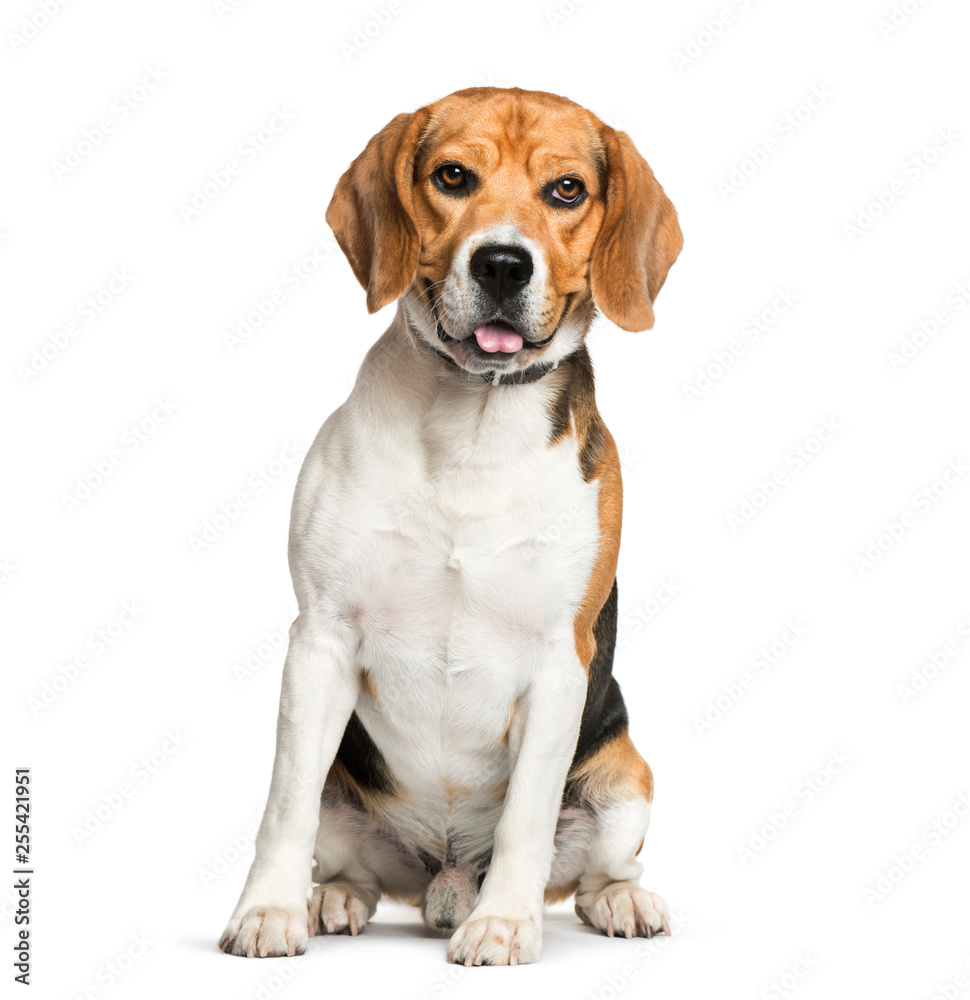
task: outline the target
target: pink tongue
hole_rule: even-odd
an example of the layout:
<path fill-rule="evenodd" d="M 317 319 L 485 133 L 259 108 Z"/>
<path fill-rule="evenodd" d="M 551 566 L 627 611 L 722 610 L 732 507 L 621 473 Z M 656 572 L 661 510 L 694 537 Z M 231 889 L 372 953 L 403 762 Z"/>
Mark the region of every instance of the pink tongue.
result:
<path fill-rule="evenodd" d="M 523 345 L 523 339 L 520 334 L 504 326 L 486 324 L 475 329 L 475 336 L 479 347 L 484 351 L 493 353 L 497 352 L 514 353 L 521 349 Z"/>

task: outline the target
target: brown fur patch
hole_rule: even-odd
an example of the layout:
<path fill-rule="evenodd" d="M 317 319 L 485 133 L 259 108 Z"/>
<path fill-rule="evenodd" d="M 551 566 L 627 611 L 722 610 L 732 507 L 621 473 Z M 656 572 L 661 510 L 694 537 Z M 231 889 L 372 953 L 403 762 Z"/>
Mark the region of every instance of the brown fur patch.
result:
<path fill-rule="evenodd" d="M 364 667 L 361 671 L 361 685 L 363 690 L 372 700 L 376 701 L 378 697 L 378 693 L 375 680 L 370 670 Z"/>
<path fill-rule="evenodd" d="M 449 805 L 460 799 L 472 795 L 476 790 L 474 786 L 462 785 L 445 778 L 443 782 L 443 788 Z"/>
<path fill-rule="evenodd" d="M 568 778 L 569 783 L 578 790 L 581 800 L 592 800 L 598 802 L 609 802 L 642 796 L 651 802 L 653 795 L 653 776 L 650 767 L 635 748 L 628 731 L 624 729 L 573 769 Z"/>
<path fill-rule="evenodd" d="M 334 791 L 344 798 L 348 798 L 371 815 L 378 817 L 385 816 L 387 799 L 398 796 L 397 785 L 391 795 L 382 792 L 378 792 L 362 787 L 351 775 L 339 759 L 335 759 L 326 778 L 324 789 Z"/>
<path fill-rule="evenodd" d="M 584 596 L 574 620 L 576 650 L 584 669 L 588 669 L 597 648 L 593 631 L 597 617 L 609 594 L 615 580 L 620 540 L 622 513 L 622 484 L 618 454 L 615 443 L 596 406 L 592 364 L 585 346 L 564 362 L 557 393 L 550 404 L 551 443 L 555 444 L 564 437 L 575 435 L 581 474 L 586 482 L 599 481 L 598 513 L 600 533 L 597 556 Z"/>
<path fill-rule="evenodd" d="M 420 249 L 420 237 L 415 225 L 412 203 L 412 175 L 418 142 L 429 116 L 428 109 L 420 109 L 413 114 L 399 114 L 370 140 L 365 148 L 339 180 L 326 213 L 326 219 L 358 280 L 367 292 L 367 311 L 374 312 L 405 293 L 414 280 Z"/>
<path fill-rule="evenodd" d="M 591 289 L 597 304 L 609 319 L 625 330 L 641 332 L 654 326 L 653 303 L 684 243 L 676 211 L 647 163 L 639 153 L 626 133 L 606 127 L 603 134 L 608 180 L 606 195 L 606 212 L 591 258 Z"/>
<path fill-rule="evenodd" d="M 424 892 L 416 892 L 396 891 L 392 889 L 383 889 L 383 897 L 391 901 L 413 906 L 420 906 Z"/>
<path fill-rule="evenodd" d="M 504 779 L 492 788 L 492 800 L 498 803 L 503 802 L 507 794 L 509 784 L 508 779 Z"/>
<path fill-rule="evenodd" d="M 578 886 L 578 879 L 571 883 L 563 886 L 547 886 L 544 892 L 544 899 L 546 903 L 550 904 L 562 902 L 574 894 Z"/>
<path fill-rule="evenodd" d="M 609 595 L 616 576 L 622 520 L 622 484 L 618 454 L 614 440 L 599 415 L 593 394 L 591 366 L 584 370 L 581 360 L 577 365 L 580 373 L 575 382 L 570 404 L 571 417 L 578 444 L 580 467 L 585 480 L 599 482 L 598 511 L 600 533 L 596 560 L 583 598 L 574 619 L 576 654 L 587 671 L 597 648 L 593 630 L 598 615 Z"/>

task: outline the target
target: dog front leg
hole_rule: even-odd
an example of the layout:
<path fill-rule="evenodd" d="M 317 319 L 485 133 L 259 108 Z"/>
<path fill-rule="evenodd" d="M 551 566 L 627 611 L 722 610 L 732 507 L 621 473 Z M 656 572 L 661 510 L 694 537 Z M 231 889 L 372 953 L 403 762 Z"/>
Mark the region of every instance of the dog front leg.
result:
<path fill-rule="evenodd" d="M 586 695 L 587 675 L 570 643 L 541 666 L 527 694 L 524 720 L 518 733 L 509 734 L 512 771 L 502 813 L 495 831 L 491 864 L 473 911 L 450 939 L 448 960 L 465 965 L 511 965 L 535 962 L 540 952 L 543 896 L 550 874 L 555 832 L 567 773 L 575 750 Z"/>
<path fill-rule="evenodd" d="M 284 666 L 272 780 L 268 800 L 255 843 L 256 854 L 239 901 L 220 940 L 220 947 L 230 954 L 261 957 L 301 954 L 305 949 L 308 935 L 307 901 L 311 891 L 311 867 L 323 785 L 358 696 L 360 682 L 353 656 L 356 640 L 350 633 L 325 632 L 304 623 L 302 615 L 293 625 Z"/>

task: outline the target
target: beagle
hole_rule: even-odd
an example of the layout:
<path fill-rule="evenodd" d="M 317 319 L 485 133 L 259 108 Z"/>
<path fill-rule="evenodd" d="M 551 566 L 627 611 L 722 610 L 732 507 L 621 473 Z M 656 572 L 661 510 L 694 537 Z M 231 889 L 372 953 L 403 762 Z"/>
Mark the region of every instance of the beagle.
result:
<path fill-rule="evenodd" d="M 583 342 L 597 308 L 624 331 L 652 328 L 654 301 L 683 242 L 675 210 L 629 137 L 563 97 L 542 92 L 485 87 L 463 90 L 388 123 L 340 177 L 326 216 L 373 312 L 398 300 L 391 325 L 367 354 L 349 398 L 323 424 L 300 471 L 292 509 L 289 560 L 299 608 L 284 665 L 272 781 L 251 870 L 219 946 L 230 954 L 265 957 L 303 953 L 309 935 L 361 931 L 383 895 L 416 903 L 429 927 L 451 932 L 448 959 L 466 965 L 514 965 L 538 960 L 543 903 L 574 897 L 578 917 L 608 935 L 647 936 L 669 929 L 664 901 L 639 886 L 640 852 L 650 817 L 653 775 L 629 737 L 626 710 L 612 667 L 617 618 L 616 572 L 621 520 L 621 476 L 616 446 L 596 407 L 591 361 Z"/>

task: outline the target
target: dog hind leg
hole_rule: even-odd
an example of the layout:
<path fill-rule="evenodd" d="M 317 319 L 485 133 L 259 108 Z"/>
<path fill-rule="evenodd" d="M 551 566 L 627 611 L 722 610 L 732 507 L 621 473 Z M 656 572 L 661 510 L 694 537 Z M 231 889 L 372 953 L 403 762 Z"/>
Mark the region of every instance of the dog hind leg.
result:
<path fill-rule="evenodd" d="M 581 794 L 594 818 L 582 871 L 576 889 L 575 911 L 584 922 L 609 936 L 650 937 L 659 932 L 670 933 L 666 904 L 661 897 L 640 887 L 639 879 L 644 867 L 637 859 L 649 825 L 653 785 L 650 769 L 637 752 L 627 732 L 623 731 L 600 748 L 592 758 L 580 765 L 578 777 L 571 778 L 571 785 Z"/>

